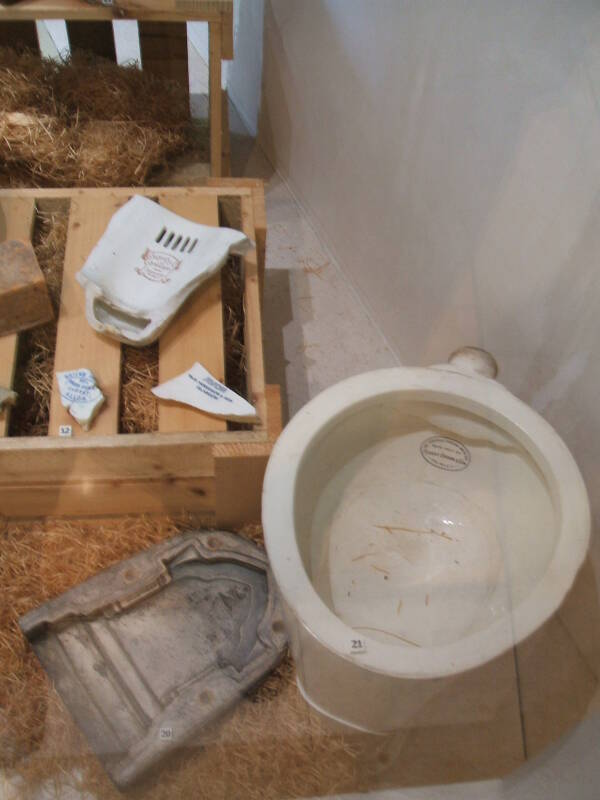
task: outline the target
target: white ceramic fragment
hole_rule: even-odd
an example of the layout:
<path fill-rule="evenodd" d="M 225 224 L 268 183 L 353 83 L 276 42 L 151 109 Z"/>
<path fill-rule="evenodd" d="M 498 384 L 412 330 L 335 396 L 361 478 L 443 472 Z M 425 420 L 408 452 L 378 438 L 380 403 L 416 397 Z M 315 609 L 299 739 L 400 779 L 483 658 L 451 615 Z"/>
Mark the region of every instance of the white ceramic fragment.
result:
<path fill-rule="evenodd" d="M 256 412 L 253 406 L 237 394 L 215 379 L 200 363 L 196 362 L 189 370 L 162 384 L 152 389 L 153 394 L 162 399 L 180 402 L 221 418 L 240 421 L 256 419 Z"/>
<path fill-rule="evenodd" d="M 573 457 L 552 426 L 491 377 L 497 373 L 494 360 L 485 352 L 463 347 L 447 364 L 426 368 L 393 368 L 355 376 L 331 387 L 309 402 L 289 423 L 274 446 L 263 483 L 262 514 L 266 548 L 285 606 L 299 689 L 311 705 L 328 716 L 356 728 L 381 733 L 421 724 L 484 722 L 498 710 L 487 706 L 497 690 L 497 658 L 538 629 L 560 606 L 586 556 L 590 537 L 590 510 L 585 486 Z"/>
<path fill-rule="evenodd" d="M 56 373 L 62 404 L 81 426 L 85 431 L 89 430 L 92 422 L 98 413 L 105 399 L 100 389 L 97 385 L 93 374 L 88 368 L 80 369 Z"/>
<path fill-rule="evenodd" d="M 251 244 L 248 238 L 238 230 L 194 223 L 146 198 L 135 195 L 113 215 L 106 230 L 76 277 L 86 292 L 86 318 L 95 330 L 112 336 L 121 341 L 139 346 L 151 343 L 156 339 L 191 292 L 221 268 L 230 253 L 243 253 Z"/>
<path fill-rule="evenodd" d="M 15 405 L 18 397 L 16 393 L 11 390 L 0 386 L 0 411 L 4 410 L 5 406 L 9 406 Z"/>

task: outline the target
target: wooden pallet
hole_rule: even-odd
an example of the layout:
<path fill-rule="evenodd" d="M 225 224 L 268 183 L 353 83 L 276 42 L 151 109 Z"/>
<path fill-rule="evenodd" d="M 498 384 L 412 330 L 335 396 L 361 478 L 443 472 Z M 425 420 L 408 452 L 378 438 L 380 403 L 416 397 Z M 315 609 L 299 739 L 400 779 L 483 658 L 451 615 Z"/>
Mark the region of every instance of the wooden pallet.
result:
<path fill-rule="evenodd" d="M 45 189 L 0 190 L 0 239 L 30 237 L 37 207 L 61 201 L 70 205 L 54 371 L 87 366 L 94 372 L 108 401 L 88 433 L 73 425 L 73 439 L 58 437 L 60 425 L 74 423 L 61 404 L 56 386 L 51 401 L 48 437 L 7 437 L 7 419 L 0 419 L 0 514 L 17 517 L 49 515 L 102 515 L 188 511 L 216 524 L 229 525 L 259 520 L 262 479 L 272 444 L 282 427 L 278 387 L 265 387 L 262 340 L 260 287 L 264 260 L 264 194 L 260 180 L 220 181 L 209 179 L 206 186 L 189 188 Z M 248 397 L 257 409 L 260 421 L 249 430 L 227 430 L 226 423 L 196 410 L 169 404 L 160 405 L 158 433 L 118 434 L 121 344 L 92 330 L 85 320 L 83 292 L 74 277 L 115 211 L 135 193 L 148 196 L 191 219 L 206 224 L 219 224 L 219 213 L 236 203 L 244 231 L 259 244 L 243 260 L 244 343 L 246 349 Z M 218 378 L 224 380 L 224 342 L 220 275 L 199 289 L 159 340 L 159 370 L 161 382 L 179 373 L 198 359 Z M 0 385 L 10 386 L 14 378 L 18 341 L 16 336 L 0 337 Z"/>
<path fill-rule="evenodd" d="M 35 21 L 47 19 L 66 19 L 71 51 L 88 50 L 111 60 L 117 60 L 111 19 L 132 19 L 138 21 L 142 68 L 160 76 L 176 80 L 188 91 L 189 83 L 186 21 L 203 21 L 209 24 L 209 105 L 210 127 L 210 163 L 212 176 L 228 175 L 229 128 L 228 124 L 226 91 L 221 89 L 221 74 L 222 60 L 231 60 L 233 56 L 233 0 L 113 0 L 108 4 L 91 4 L 81 0 L 23 0 L 13 5 L 0 7 L 0 45 L 21 46 L 37 50 L 38 42 Z"/>

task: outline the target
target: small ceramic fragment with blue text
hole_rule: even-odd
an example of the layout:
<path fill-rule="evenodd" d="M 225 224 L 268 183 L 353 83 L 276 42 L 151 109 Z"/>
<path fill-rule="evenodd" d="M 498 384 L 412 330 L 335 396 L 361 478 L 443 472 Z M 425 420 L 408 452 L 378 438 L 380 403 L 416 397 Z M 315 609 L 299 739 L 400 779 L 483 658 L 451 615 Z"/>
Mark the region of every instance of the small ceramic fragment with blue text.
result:
<path fill-rule="evenodd" d="M 79 369 L 56 373 L 62 404 L 86 432 L 100 409 L 105 400 L 104 396 L 96 383 L 93 373 L 89 369 L 81 368 Z"/>
<path fill-rule="evenodd" d="M 162 399 L 180 402 L 221 418 L 235 420 L 255 420 L 257 415 L 253 406 L 222 383 L 215 379 L 200 363 L 196 362 L 189 370 L 162 384 L 152 389 L 153 394 Z"/>

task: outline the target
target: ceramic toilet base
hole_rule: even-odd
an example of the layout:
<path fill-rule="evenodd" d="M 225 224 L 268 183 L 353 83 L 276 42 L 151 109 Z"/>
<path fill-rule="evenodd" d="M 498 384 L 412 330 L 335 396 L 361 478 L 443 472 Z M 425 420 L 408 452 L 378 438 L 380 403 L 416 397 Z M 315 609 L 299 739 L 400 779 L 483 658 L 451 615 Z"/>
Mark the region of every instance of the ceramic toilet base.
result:
<path fill-rule="evenodd" d="M 383 737 L 390 735 L 390 731 L 377 730 L 354 723 L 329 712 L 323 707 L 312 699 L 304 687 L 300 679 L 299 674 L 296 677 L 296 684 L 299 691 L 304 700 L 319 714 L 335 724 L 340 726 L 344 729 L 351 729 L 359 732 Z"/>

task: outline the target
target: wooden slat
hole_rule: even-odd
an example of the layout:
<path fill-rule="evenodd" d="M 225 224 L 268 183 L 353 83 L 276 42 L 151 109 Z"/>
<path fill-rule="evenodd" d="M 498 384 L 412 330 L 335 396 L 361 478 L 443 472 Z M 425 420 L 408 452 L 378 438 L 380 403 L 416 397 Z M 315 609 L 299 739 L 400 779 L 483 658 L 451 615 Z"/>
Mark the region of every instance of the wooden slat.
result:
<path fill-rule="evenodd" d="M 112 22 L 92 21 L 88 22 L 78 21 L 67 21 L 67 29 L 71 52 L 87 51 L 116 62 L 116 52 L 112 26 Z"/>
<path fill-rule="evenodd" d="M 233 18 L 233 6 L 228 9 L 223 11 L 221 15 L 222 33 L 222 58 L 225 60 L 232 60 L 234 57 L 234 41 Z"/>
<path fill-rule="evenodd" d="M 210 137 L 210 163 L 212 176 L 220 176 L 222 169 L 222 98 L 221 75 L 222 43 L 222 28 L 220 23 L 209 23 L 209 93 Z"/>
<path fill-rule="evenodd" d="M 0 486 L 0 500 L 3 514 L 9 517 L 28 519 L 47 516 L 111 516 L 125 514 L 204 514 L 208 517 L 214 513 L 215 499 L 214 478 L 196 478 L 190 479 L 174 477 L 167 480 L 146 479 L 139 481 L 117 480 L 88 482 L 84 480 L 67 480 L 61 483 L 39 484 L 30 481 L 26 486 L 12 487 L 5 493 Z"/>
<path fill-rule="evenodd" d="M 268 427 L 268 414 L 265 393 L 265 376 L 261 318 L 260 284 L 257 257 L 257 250 L 253 248 L 246 255 L 244 259 L 244 320 L 245 324 L 244 339 L 247 356 L 247 375 L 249 399 L 254 404 L 260 419 L 260 424 L 257 429 Z M 253 197 L 242 198 L 242 229 L 250 239 L 254 239 Z"/>
<path fill-rule="evenodd" d="M 222 89 L 222 124 L 221 128 L 222 132 L 222 142 L 221 173 L 222 176 L 229 176 L 231 173 L 231 157 L 230 142 L 229 119 L 229 106 L 227 89 Z"/>
<path fill-rule="evenodd" d="M 0 198 L 31 198 L 43 200 L 85 197 L 93 197 L 100 198 L 104 196 L 117 198 L 128 197 L 135 193 L 144 196 L 154 197 L 159 193 L 172 196 L 184 196 L 191 197 L 205 195 L 235 197 L 243 198 L 252 196 L 251 184 L 255 183 L 253 179 L 240 179 L 237 186 L 237 179 L 224 179 L 213 182 L 211 178 L 203 178 L 197 186 L 137 187 L 133 189 L 129 187 L 89 188 L 22 188 L 16 189 L 0 188 Z"/>
<path fill-rule="evenodd" d="M 170 23 L 140 22 L 138 26 L 142 65 L 143 69 L 161 77 L 177 81 L 189 97 L 188 56 L 187 33 L 186 23 L 178 22 Z"/>
<path fill-rule="evenodd" d="M 267 230 L 264 183 L 261 179 L 249 178 L 233 178 L 224 176 L 219 178 L 210 177 L 206 179 L 207 186 L 221 189 L 226 196 L 232 188 L 238 191 L 245 189 L 249 189 L 252 195 L 254 219 L 255 238 L 257 249 L 259 276 L 262 297 L 266 256 L 266 246 Z"/>
<path fill-rule="evenodd" d="M 28 481 L 35 483 L 47 483 L 53 480 L 80 479 L 92 481 L 117 480 L 134 480 L 152 478 L 169 480 L 176 476 L 190 478 L 196 476 L 206 477 L 214 474 L 213 447 L 231 441 L 232 432 L 193 433 L 164 435 L 159 433 L 137 434 L 96 435 L 92 432 L 91 436 L 66 439 L 51 437 L 11 437 L 0 441 L 0 487 L 4 488 L 9 485 L 26 485 Z M 238 444 L 251 445 L 266 441 L 266 436 L 249 431 L 234 432 Z"/>
<path fill-rule="evenodd" d="M 12 47 L 18 50 L 25 48 L 31 49 L 37 52 L 39 47 L 37 32 L 35 22 L 12 22 L 0 25 L 0 46 L 5 46 Z"/>
<path fill-rule="evenodd" d="M 271 385 L 266 387 L 266 401 L 268 405 L 268 442 L 252 445 L 227 444 L 215 445 L 214 449 L 215 463 L 216 524 L 227 526 L 261 521 L 261 500 L 264 475 L 273 444 L 281 431 L 282 423 L 280 387 Z"/>
<path fill-rule="evenodd" d="M 180 0 L 176 3 L 162 0 L 117 0 L 111 5 L 85 3 L 80 0 L 21 0 L 21 2 L 0 8 L 0 21 L 48 19 L 83 20 L 135 19 L 153 21 L 214 21 L 221 22 L 223 16 L 232 6 L 232 0 Z"/>
<path fill-rule="evenodd" d="M 217 274 L 195 292 L 161 337 L 159 344 L 159 379 L 161 383 L 172 378 L 190 368 L 197 360 L 220 381 L 224 382 L 224 348 L 220 274 Z M 159 432 L 226 430 L 226 422 L 187 406 L 161 402 L 159 406 Z M 219 224 L 217 198 L 202 196 L 192 199 L 159 195 L 159 202 L 170 210 L 198 223 L 215 226 Z"/>
<path fill-rule="evenodd" d="M 93 424 L 91 434 L 112 434 L 118 431 L 120 372 L 120 344 L 114 340 L 96 333 L 87 322 L 85 315 L 85 298 L 83 289 L 74 278 L 92 249 L 104 232 L 111 217 L 126 200 L 109 197 L 88 197 L 75 198 L 71 204 L 68 229 L 54 367 L 55 372 L 88 367 L 92 371 L 105 396 L 106 402 Z M 73 425 L 74 436 L 89 436 L 74 420 L 62 405 L 56 379 L 54 379 L 50 410 L 49 435 L 58 435 L 60 425 Z"/>
<path fill-rule="evenodd" d="M 12 198 L 0 200 L 0 241 L 14 238 L 27 240 L 31 238 L 34 220 L 35 202 L 33 198 L 24 199 Z M 0 386 L 7 388 L 12 388 L 16 363 L 18 338 L 18 334 L 11 334 L 0 338 Z M 0 436 L 6 436 L 9 422 L 9 410 L 7 409 L 0 417 Z"/>
<path fill-rule="evenodd" d="M 274 443 L 282 431 L 283 425 L 283 419 L 281 397 L 281 390 L 279 385 L 269 384 L 265 387 L 266 396 L 266 400 L 268 411 L 268 428 L 267 430 L 269 441 Z"/>
<path fill-rule="evenodd" d="M 0 444 L 0 507 L 5 515 L 19 517 L 43 516 L 48 514 L 61 515 L 132 513 L 176 513 L 184 510 L 196 513 L 212 512 L 215 507 L 215 450 L 235 437 L 237 452 L 247 466 L 249 476 L 264 468 L 269 448 L 263 446 L 266 436 L 249 431 L 173 434 L 143 434 L 81 437 L 70 439 L 47 437 L 5 439 Z"/>
<path fill-rule="evenodd" d="M 82 435 L 75 422 L 73 439 L 62 439 L 55 436 L 7 438 L 0 440 L 0 509 L 7 515 L 23 518 L 48 514 L 68 515 L 191 511 L 200 519 L 214 523 L 216 506 L 226 510 L 228 499 L 223 494 L 223 488 L 247 486 L 227 514 L 233 524 L 242 523 L 251 509 L 255 517 L 260 508 L 258 493 L 275 430 L 280 428 L 280 414 L 256 383 L 257 368 L 262 362 L 262 340 L 256 334 L 257 316 L 260 329 L 256 258 L 250 257 L 245 267 L 246 344 L 250 369 L 249 385 L 251 393 L 262 395 L 262 403 L 270 406 L 262 425 L 246 431 L 219 431 L 120 435 L 115 433 L 103 435 L 103 415 L 117 415 L 118 379 L 108 393 L 110 402 L 88 435 Z M 42 208 L 55 201 L 70 198 L 72 210 L 69 224 L 62 328 L 68 324 L 70 348 L 78 353 L 81 336 L 93 335 L 92 355 L 97 359 L 99 346 L 120 347 L 117 343 L 96 335 L 82 318 L 83 292 L 71 275 L 80 268 L 92 245 L 97 241 L 114 210 L 134 193 L 129 187 L 102 189 L 0 189 L 0 208 L 5 201 L 38 202 Z M 206 187 L 153 187 L 136 189 L 135 193 L 153 197 L 180 198 L 184 215 L 190 202 L 202 197 L 216 204 L 222 198 L 236 198 L 243 206 L 244 230 L 252 236 L 253 212 L 257 207 L 258 184 L 252 181 L 226 182 Z M 94 370 L 105 390 L 101 367 Z M 217 485 L 221 486 L 221 497 L 217 500 Z"/>

